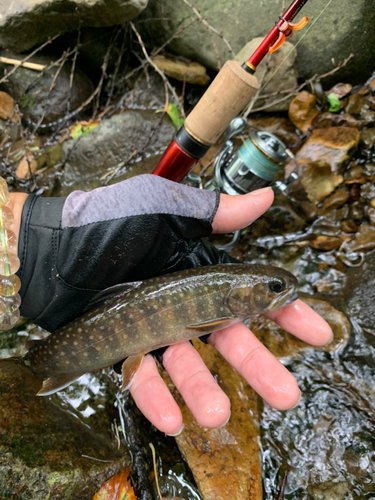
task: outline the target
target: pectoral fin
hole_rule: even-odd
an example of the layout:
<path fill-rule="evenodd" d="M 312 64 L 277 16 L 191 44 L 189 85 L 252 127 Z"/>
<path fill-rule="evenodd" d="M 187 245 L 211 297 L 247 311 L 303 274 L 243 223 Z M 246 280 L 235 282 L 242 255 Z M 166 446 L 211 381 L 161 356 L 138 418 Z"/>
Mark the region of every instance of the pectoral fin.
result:
<path fill-rule="evenodd" d="M 221 318 L 219 319 L 211 320 L 211 321 L 198 324 L 189 325 L 185 327 L 188 331 L 189 330 L 195 331 L 198 335 L 202 335 L 226 328 L 240 321 L 238 318 Z"/>
<path fill-rule="evenodd" d="M 49 378 L 43 381 L 43 385 L 37 394 L 39 396 L 47 396 L 52 394 L 67 387 L 68 386 L 77 379 L 85 373 L 81 373 L 79 374 L 67 374 Z"/>
<path fill-rule="evenodd" d="M 122 391 L 128 390 L 133 381 L 136 374 L 140 367 L 147 352 L 145 352 L 137 355 L 130 356 L 123 362 L 121 371 L 122 375 Z"/>

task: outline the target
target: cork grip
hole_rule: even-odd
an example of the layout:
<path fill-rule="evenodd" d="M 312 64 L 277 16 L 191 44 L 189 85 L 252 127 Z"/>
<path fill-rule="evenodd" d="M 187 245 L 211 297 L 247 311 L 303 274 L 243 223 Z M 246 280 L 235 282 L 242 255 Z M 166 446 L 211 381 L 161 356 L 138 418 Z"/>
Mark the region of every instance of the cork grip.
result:
<path fill-rule="evenodd" d="M 238 61 L 227 61 L 196 106 L 186 119 L 185 124 L 186 130 L 194 137 L 204 144 L 211 145 L 215 144 L 218 139 L 227 127 L 233 118 L 237 116 L 248 103 L 259 87 L 259 83 L 256 77 L 246 72 Z"/>

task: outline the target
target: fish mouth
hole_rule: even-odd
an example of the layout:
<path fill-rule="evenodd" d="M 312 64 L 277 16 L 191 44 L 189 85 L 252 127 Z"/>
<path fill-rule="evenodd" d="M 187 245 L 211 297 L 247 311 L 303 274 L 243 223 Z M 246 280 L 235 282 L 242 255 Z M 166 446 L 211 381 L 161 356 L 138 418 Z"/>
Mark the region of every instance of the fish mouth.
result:
<path fill-rule="evenodd" d="M 288 305 L 295 301 L 298 297 L 298 293 L 296 292 L 295 292 L 285 300 L 285 302 L 284 303 L 283 298 L 289 295 L 291 291 L 287 291 L 282 295 L 280 295 L 273 300 L 270 305 L 268 309 L 269 313 L 275 310 L 283 308 Z M 281 305 L 279 304 L 282 303 Z"/>

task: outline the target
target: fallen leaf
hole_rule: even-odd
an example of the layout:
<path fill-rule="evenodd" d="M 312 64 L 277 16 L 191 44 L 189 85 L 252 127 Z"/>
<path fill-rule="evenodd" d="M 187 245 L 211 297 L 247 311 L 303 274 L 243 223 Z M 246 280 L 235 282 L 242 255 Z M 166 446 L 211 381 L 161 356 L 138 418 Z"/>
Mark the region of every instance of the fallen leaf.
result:
<path fill-rule="evenodd" d="M 332 93 L 330 93 L 327 97 L 327 99 L 329 103 L 329 112 L 331 112 L 335 113 L 340 111 L 341 107 L 341 103 L 336 94 Z"/>
<path fill-rule="evenodd" d="M 131 467 L 127 467 L 121 471 L 110 478 L 99 490 L 94 496 L 92 500 L 138 500 L 130 483 L 129 476 Z"/>
<path fill-rule="evenodd" d="M 178 129 L 184 124 L 184 119 L 179 117 L 179 109 L 177 105 L 173 103 L 169 103 L 166 109 L 159 109 L 155 111 L 155 113 L 166 112 L 170 118 L 175 128 Z"/>
<path fill-rule="evenodd" d="M 70 137 L 74 139 L 76 139 L 80 137 L 84 137 L 100 123 L 99 121 L 89 122 L 83 121 L 77 123 L 71 128 L 70 133 Z"/>
<path fill-rule="evenodd" d="M 38 164 L 36 160 L 29 155 L 28 159 L 27 156 L 28 155 L 24 155 L 19 164 L 16 170 L 16 176 L 21 179 L 26 179 L 30 178 L 30 174 L 34 174 L 38 168 Z"/>

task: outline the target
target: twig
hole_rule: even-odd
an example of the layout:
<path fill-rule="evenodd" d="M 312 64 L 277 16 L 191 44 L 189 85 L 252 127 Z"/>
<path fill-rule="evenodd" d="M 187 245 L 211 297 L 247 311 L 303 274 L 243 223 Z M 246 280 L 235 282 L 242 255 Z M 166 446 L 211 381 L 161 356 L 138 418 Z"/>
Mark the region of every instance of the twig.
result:
<path fill-rule="evenodd" d="M 97 90 L 96 95 L 97 97 L 92 116 L 93 121 L 95 117 L 99 108 L 100 101 L 99 103 L 99 101 L 102 88 L 106 74 L 106 71 L 108 66 L 110 54 L 116 40 L 119 34 L 120 30 L 118 30 L 116 34 L 112 38 L 109 45 L 105 55 L 104 58 L 102 66 L 102 74 L 96 90 Z"/>
<path fill-rule="evenodd" d="M 127 36 L 127 32 L 125 29 L 125 25 L 123 28 L 123 38 L 122 43 L 119 54 L 116 64 L 112 79 L 110 90 L 109 90 L 107 102 L 105 107 L 107 108 L 110 104 L 113 95 L 116 82 L 116 78 L 118 74 L 122 60 L 125 51 L 125 47 Z"/>
<path fill-rule="evenodd" d="M 72 94 L 73 83 L 75 71 L 76 63 L 79 52 L 81 33 L 80 27 L 79 26 L 77 38 L 77 43 L 75 49 L 74 55 L 73 57 L 71 70 L 69 84 L 69 94 L 67 106 L 67 111 L 69 114 L 70 110 Z"/>
<path fill-rule="evenodd" d="M 45 65 L 38 64 L 34 63 L 23 62 L 19 60 L 4 57 L 0 56 L 0 62 L 6 64 L 13 65 L 18 67 L 21 66 L 30 69 L 38 71 L 42 71 L 45 69 Z"/>
<path fill-rule="evenodd" d="M 324 74 L 320 75 L 316 74 L 312 77 L 301 84 L 292 90 L 280 91 L 277 93 L 262 95 L 258 97 L 264 98 L 283 93 L 288 92 L 285 96 L 277 100 L 271 102 L 262 106 L 251 110 L 251 113 L 255 113 L 266 109 L 270 107 L 280 103 L 288 99 L 293 96 L 297 95 L 304 87 L 311 83 L 313 83 L 317 80 L 323 79 L 335 73 L 347 64 L 348 62 L 355 55 L 351 54 L 345 60 L 338 64 L 335 68 L 328 72 Z"/>
<path fill-rule="evenodd" d="M 284 476 L 279 492 L 276 498 L 276 500 L 282 500 L 284 499 L 285 489 L 287 484 L 288 476 L 293 467 L 291 466 L 290 465 Z"/>
<path fill-rule="evenodd" d="M 152 60 L 147 52 L 142 39 L 140 35 L 131 21 L 130 26 L 136 35 L 147 61 L 155 70 L 159 74 L 163 80 L 164 84 L 166 88 L 166 103 L 165 110 L 168 106 L 168 93 L 167 89 L 169 89 L 177 103 L 181 102 L 180 101 L 176 93 L 175 89 L 174 89 L 165 75 L 157 66 Z M 179 105 L 181 114 L 185 119 L 184 109 Z"/>
<path fill-rule="evenodd" d="M 57 70 L 53 77 L 47 96 L 46 100 L 48 101 L 48 99 L 52 91 L 55 86 L 56 81 L 67 59 L 67 52 L 64 52 L 62 58 L 60 65 Z M 47 108 L 47 107 L 45 107 L 41 116 L 33 130 L 32 134 L 35 134 L 42 123 L 44 119 L 47 112 Z M 49 110 L 51 107 L 48 108 Z"/>
<path fill-rule="evenodd" d="M 46 46 L 51 43 L 60 36 L 60 33 L 53 37 L 37 48 L 35 50 L 22 60 L 23 65 L 26 62 L 38 52 L 44 48 Z M 19 65 L 17 65 L 8 73 L 2 78 L 0 80 L 0 84 L 7 80 L 9 76 L 15 72 L 18 69 Z"/>

